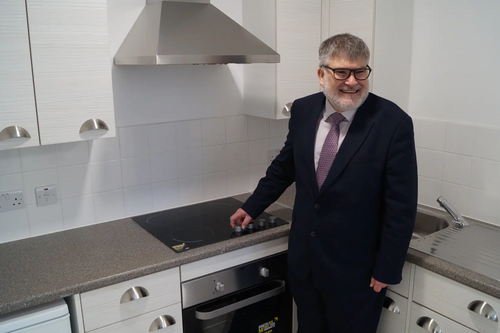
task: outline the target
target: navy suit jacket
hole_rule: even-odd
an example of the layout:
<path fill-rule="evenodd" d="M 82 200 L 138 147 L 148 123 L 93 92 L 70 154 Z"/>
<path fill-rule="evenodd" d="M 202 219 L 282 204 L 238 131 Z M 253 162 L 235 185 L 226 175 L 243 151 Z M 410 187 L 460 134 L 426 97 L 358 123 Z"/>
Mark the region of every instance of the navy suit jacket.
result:
<path fill-rule="evenodd" d="M 296 183 L 296 196 L 289 239 L 288 258 L 290 272 L 297 278 L 306 278 L 311 270 L 317 282 L 325 286 L 352 286 L 369 285 L 371 276 L 382 283 L 391 284 L 399 283 L 414 225 L 417 205 L 417 170 L 412 119 L 394 103 L 370 93 L 364 103 L 359 107 L 322 188 L 318 190 L 315 173 L 314 152 L 317 123 L 325 104 L 325 97 L 322 92 L 296 100 L 293 104 L 289 126 L 289 131 L 284 147 L 269 167 L 252 195 L 241 208 L 253 217 L 257 217 L 294 182 Z"/>

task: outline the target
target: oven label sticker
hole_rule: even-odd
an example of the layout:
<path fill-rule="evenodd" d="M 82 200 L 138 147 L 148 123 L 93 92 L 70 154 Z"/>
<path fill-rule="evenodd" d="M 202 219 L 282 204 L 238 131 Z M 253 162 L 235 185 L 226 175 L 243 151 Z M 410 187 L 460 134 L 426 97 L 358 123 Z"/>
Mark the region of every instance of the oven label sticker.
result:
<path fill-rule="evenodd" d="M 259 325 L 259 333 L 265 333 L 263 332 L 270 333 L 271 333 L 275 330 L 273 330 L 276 326 L 277 320 L 278 322 L 278 317 L 275 317 L 274 319 L 263 324 Z"/>
<path fill-rule="evenodd" d="M 183 243 L 176 245 L 172 246 L 173 249 L 178 252 L 182 252 L 181 251 L 189 249 L 189 247 L 187 247 L 185 243 Z"/>

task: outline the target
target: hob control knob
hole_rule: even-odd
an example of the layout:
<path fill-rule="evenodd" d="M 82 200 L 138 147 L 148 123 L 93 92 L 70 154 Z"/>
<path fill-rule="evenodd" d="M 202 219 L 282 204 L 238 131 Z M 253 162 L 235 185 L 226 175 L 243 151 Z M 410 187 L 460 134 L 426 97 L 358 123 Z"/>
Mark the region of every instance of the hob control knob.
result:
<path fill-rule="evenodd" d="M 242 231 L 242 230 L 241 226 L 235 226 L 234 231 L 236 233 L 241 233 Z"/>
<path fill-rule="evenodd" d="M 269 277 L 269 269 L 268 269 L 264 267 L 260 269 L 260 274 L 261 276 L 266 278 Z"/>
<path fill-rule="evenodd" d="M 265 226 L 265 219 L 259 219 L 258 222 L 258 226 L 261 227 Z"/>
<path fill-rule="evenodd" d="M 215 289 L 220 292 L 223 292 L 225 289 L 224 283 L 223 283 L 219 281 L 216 284 Z"/>
<path fill-rule="evenodd" d="M 253 222 L 251 222 L 247 225 L 247 229 L 252 230 L 254 229 L 254 225 Z"/>
<path fill-rule="evenodd" d="M 270 216 L 269 218 L 270 224 L 276 224 L 276 218 L 278 217 L 274 216 Z"/>

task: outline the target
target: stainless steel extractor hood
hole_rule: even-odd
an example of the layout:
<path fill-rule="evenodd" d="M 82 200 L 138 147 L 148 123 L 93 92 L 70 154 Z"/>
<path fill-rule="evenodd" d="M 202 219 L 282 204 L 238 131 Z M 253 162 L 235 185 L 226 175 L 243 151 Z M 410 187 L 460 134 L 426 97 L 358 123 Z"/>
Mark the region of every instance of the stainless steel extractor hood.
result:
<path fill-rule="evenodd" d="M 178 64 L 216 64 L 239 63 L 277 63 L 281 60 L 279 54 L 246 30 L 210 3 L 177 2 L 171 1 L 162 1 L 146 5 L 113 59 L 116 65 L 155 65 Z"/>

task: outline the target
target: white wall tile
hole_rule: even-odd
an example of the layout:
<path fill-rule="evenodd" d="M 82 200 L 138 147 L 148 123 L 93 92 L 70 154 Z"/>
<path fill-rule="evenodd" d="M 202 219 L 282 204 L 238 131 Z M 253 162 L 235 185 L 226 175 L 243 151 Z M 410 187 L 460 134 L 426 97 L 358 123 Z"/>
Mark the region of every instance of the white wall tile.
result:
<path fill-rule="evenodd" d="M 203 175 L 194 177 L 179 179 L 179 201 L 180 205 L 184 205 L 203 201 Z"/>
<path fill-rule="evenodd" d="M 150 153 L 153 154 L 163 152 L 174 151 L 177 145 L 176 142 L 176 138 L 175 123 L 163 123 L 161 124 L 157 124 L 149 125 L 149 141 Z"/>
<path fill-rule="evenodd" d="M 458 154 L 470 156 L 473 154 L 474 144 L 474 135 L 475 129 L 472 125 L 467 125 L 451 123 L 446 123 L 446 132 L 445 151 Z"/>
<path fill-rule="evenodd" d="M 177 153 L 177 161 L 178 165 L 177 167 L 178 173 L 178 177 L 181 178 L 200 175 L 202 174 L 203 167 L 202 162 L 203 158 L 202 157 L 202 149 L 198 148 L 199 149 L 194 149 L 179 151 Z"/>
<path fill-rule="evenodd" d="M 53 168 L 57 166 L 54 145 L 48 145 L 46 146 L 32 147 L 28 148 L 24 148 L 19 150 L 20 154 L 22 170 L 25 172 L 30 171 L 46 169 Z"/>
<path fill-rule="evenodd" d="M 148 126 L 144 125 L 143 126 L 139 126 L 120 128 L 118 129 L 120 150 L 120 156 L 123 158 L 142 156 L 149 154 L 149 139 Z"/>
<path fill-rule="evenodd" d="M 224 145 L 219 146 L 204 147 L 202 152 L 203 156 L 203 173 L 205 174 L 219 172 L 226 170 L 226 149 Z"/>
<path fill-rule="evenodd" d="M 496 129 L 481 127 L 475 127 L 475 134 L 473 154 L 474 158 L 475 157 L 493 160 L 500 161 L 500 145 L 498 144 L 500 141 L 500 129 Z"/>
<path fill-rule="evenodd" d="M 89 164 L 80 165 L 58 168 L 59 180 L 59 198 L 67 198 L 86 195 L 87 194 L 92 194 L 91 175 L 90 168 Z"/>
<path fill-rule="evenodd" d="M 176 131 L 176 139 L 177 149 L 181 150 L 197 148 L 201 147 L 201 137 L 202 139 L 201 130 L 201 120 L 192 120 L 188 121 L 179 122 L 175 123 Z"/>
<path fill-rule="evenodd" d="M 0 176 L 3 175 L 17 173 L 21 172 L 21 162 L 18 149 L 12 149 L 10 150 L 6 150 L 0 151 Z"/>
<path fill-rule="evenodd" d="M 257 165 L 251 166 L 248 168 L 249 186 L 249 191 L 252 192 L 255 190 L 260 179 L 265 176 L 268 165 L 264 164 L 265 165 L 260 164 L 262 165 Z"/>
<path fill-rule="evenodd" d="M 418 195 L 418 202 L 425 205 L 437 208 L 439 208 L 439 204 L 436 201 L 439 196 L 441 196 L 441 182 L 436 180 L 431 179 L 422 177 L 418 177 L 419 188 Z"/>
<path fill-rule="evenodd" d="M 36 236 L 56 232 L 64 229 L 64 224 L 62 211 L 61 202 L 57 202 L 56 204 L 44 206 L 29 205 L 27 206 L 31 236 Z"/>
<path fill-rule="evenodd" d="M 469 189 L 469 214 L 475 218 L 486 222 L 493 223 L 496 221 L 497 215 L 497 206 L 500 199 L 498 193 L 494 193 L 472 189 Z"/>
<path fill-rule="evenodd" d="M 55 146 L 57 165 L 60 167 L 64 166 L 68 166 L 88 163 L 90 159 L 89 150 L 89 145 L 85 140 L 80 142 L 76 142 L 59 144 Z"/>
<path fill-rule="evenodd" d="M 249 148 L 249 166 L 267 164 L 267 155 L 269 148 L 269 139 L 261 139 L 263 140 L 250 141 L 248 142 Z"/>
<path fill-rule="evenodd" d="M 422 148 L 417 148 L 418 174 L 421 176 L 437 180 L 441 180 L 443 172 L 444 154 L 443 152 L 435 151 Z"/>
<path fill-rule="evenodd" d="M 446 124 L 445 122 L 441 122 L 428 120 L 421 120 L 420 123 L 419 146 L 423 148 L 433 149 L 440 151 L 444 151 L 445 144 Z"/>
<path fill-rule="evenodd" d="M 244 142 L 248 140 L 248 117 L 243 115 L 236 116 L 232 116 L 226 117 L 226 143 Z"/>
<path fill-rule="evenodd" d="M 235 169 L 227 171 L 227 189 L 228 195 L 234 195 L 249 192 L 249 168 L 243 168 L 241 169 Z"/>
<path fill-rule="evenodd" d="M 151 183 L 151 171 L 150 162 L 149 158 L 145 157 L 137 157 L 133 158 L 121 159 L 123 187 L 133 187 L 147 184 Z"/>
<path fill-rule="evenodd" d="M 281 150 L 284 146 L 286 139 L 286 137 L 273 137 L 275 138 L 270 138 L 269 147 L 269 149 L 277 149 Z"/>
<path fill-rule="evenodd" d="M 286 119 L 274 120 L 270 120 L 270 138 L 282 137 L 286 137 L 288 133 L 288 124 L 289 120 L 288 118 Z"/>
<path fill-rule="evenodd" d="M 125 210 L 125 215 L 130 217 L 148 213 L 152 211 L 153 209 L 152 189 L 151 184 L 136 187 L 126 188 L 123 190 L 124 194 Z"/>
<path fill-rule="evenodd" d="M 453 207 L 457 209 L 460 214 L 468 216 L 469 212 L 468 207 L 469 188 L 467 187 L 445 182 L 443 182 L 442 185 L 441 194 Z"/>
<path fill-rule="evenodd" d="M 121 218 L 125 216 L 124 197 L 123 190 L 116 190 L 107 192 L 95 193 L 93 196 L 94 205 L 96 222 L 102 222 L 109 221 Z"/>
<path fill-rule="evenodd" d="M 248 119 L 248 140 L 256 140 L 269 138 L 270 132 L 269 127 L 270 129 L 269 120 L 269 119 L 257 117 L 249 116 Z"/>
<path fill-rule="evenodd" d="M 238 143 L 232 143 L 226 145 L 226 155 L 227 165 L 226 163 L 227 170 L 242 168 L 248 166 L 248 142 L 242 142 Z"/>
<path fill-rule="evenodd" d="M 97 163 L 93 163 L 90 165 L 92 188 L 94 193 L 104 192 L 108 191 L 117 190 L 122 188 L 122 175 L 121 164 L 119 160 L 112 160 L 114 161 L 109 161 Z"/>
<path fill-rule="evenodd" d="M 203 175 L 203 186 L 204 200 L 208 200 L 220 198 L 227 196 L 227 178 L 225 170 L 224 172 L 221 172 Z"/>
<path fill-rule="evenodd" d="M 20 189 L 26 191 L 24 188 L 23 178 L 21 173 L 17 174 L 13 174 L 4 176 L 0 176 L 0 192 L 4 192 L 12 190 L 18 190 Z M 26 196 L 25 198 L 25 203 L 26 201 Z"/>
<path fill-rule="evenodd" d="M 470 186 L 476 189 L 493 192 L 500 192 L 500 162 L 493 161 L 484 159 L 473 158 L 472 161 Z"/>
<path fill-rule="evenodd" d="M 472 161 L 471 157 L 453 154 L 445 153 L 444 163 L 443 170 L 443 175 L 442 179 L 447 182 L 465 186 L 469 186 L 470 182 L 471 166 Z"/>
<path fill-rule="evenodd" d="M 225 143 L 226 135 L 225 130 L 226 132 L 225 118 L 218 118 L 202 119 L 202 146 L 206 147 L 207 146 L 223 145 Z"/>
<path fill-rule="evenodd" d="M 30 231 L 28 219 L 27 209 L 25 207 L 24 209 L 9 211 L 0 213 L 0 243 L 3 243 L 20 239 L 26 238 L 30 236 Z"/>
<path fill-rule="evenodd" d="M 168 209 L 179 205 L 179 184 L 178 180 L 173 180 L 171 181 L 161 182 L 152 184 L 153 208 L 155 211 Z"/>
<path fill-rule="evenodd" d="M 58 199 L 60 199 L 60 189 L 59 185 L 57 169 L 49 169 L 37 171 L 23 173 L 24 187 L 24 194 L 25 204 L 29 205 L 36 204 L 35 188 L 48 185 L 55 185 Z"/>
<path fill-rule="evenodd" d="M 61 200 L 62 204 L 62 208 L 64 221 L 64 225 L 65 229 L 70 229 L 95 224 L 95 219 L 93 197 L 92 195 L 88 195 L 84 196 L 65 199 Z"/>
<path fill-rule="evenodd" d="M 102 162 L 112 160 L 116 160 L 120 158 L 119 140 L 115 137 L 116 138 L 108 138 L 96 140 L 92 140 L 88 142 L 89 144 L 90 162 Z"/>
<path fill-rule="evenodd" d="M 175 151 L 170 151 L 172 152 L 168 152 L 152 155 L 150 156 L 151 172 L 151 182 L 158 182 L 176 179 L 177 177 L 177 155 Z"/>
<path fill-rule="evenodd" d="M 415 145 L 418 147 L 420 147 L 420 120 L 415 118 L 412 118 L 412 122 L 413 122 L 414 129 Z"/>

